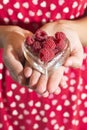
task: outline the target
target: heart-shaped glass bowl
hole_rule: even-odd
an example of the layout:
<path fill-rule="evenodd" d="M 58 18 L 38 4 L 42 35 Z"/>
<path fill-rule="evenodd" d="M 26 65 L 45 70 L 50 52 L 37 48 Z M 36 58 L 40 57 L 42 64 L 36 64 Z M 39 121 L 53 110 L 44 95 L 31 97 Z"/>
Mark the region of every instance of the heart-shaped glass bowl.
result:
<path fill-rule="evenodd" d="M 23 51 L 24 55 L 30 66 L 43 74 L 47 74 L 46 75 L 53 70 L 56 70 L 59 66 L 63 65 L 68 57 L 69 57 L 70 53 L 70 47 L 69 40 L 67 39 L 65 40 L 66 44 L 63 50 L 55 55 L 55 56 L 50 62 L 46 63 L 44 63 L 44 62 L 40 60 L 40 58 L 33 54 L 30 47 L 25 43 L 23 45 Z"/>

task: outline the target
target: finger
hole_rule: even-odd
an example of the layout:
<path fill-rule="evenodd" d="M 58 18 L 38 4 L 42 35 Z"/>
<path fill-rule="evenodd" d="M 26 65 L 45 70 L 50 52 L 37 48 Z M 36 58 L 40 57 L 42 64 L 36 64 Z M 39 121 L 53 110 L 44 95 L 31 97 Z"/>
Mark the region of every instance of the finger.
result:
<path fill-rule="evenodd" d="M 74 45 L 73 51 L 72 49 L 71 55 L 67 60 L 65 64 L 67 66 L 71 66 L 77 68 L 81 66 L 83 61 L 83 50 L 82 46 L 79 42 L 78 40 L 78 45 L 79 43 L 78 47 L 75 47 Z"/>
<path fill-rule="evenodd" d="M 55 94 L 57 95 L 60 94 L 61 90 L 62 89 L 58 86 L 54 93 Z"/>
<path fill-rule="evenodd" d="M 56 70 L 50 75 L 48 80 L 47 87 L 49 93 L 54 93 L 55 91 L 56 89 L 57 91 L 57 87 L 58 87 L 64 72 L 65 67 L 62 66 L 60 67 Z"/>
<path fill-rule="evenodd" d="M 36 92 L 40 94 L 44 94 L 42 93 L 46 92 L 47 83 L 48 77 L 47 76 L 42 74 L 43 75 L 41 75 L 36 87 Z"/>
<path fill-rule="evenodd" d="M 15 52 L 11 51 L 8 51 L 4 53 L 3 57 L 5 64 L 7 67 L 13 79 L 21 84 L 25 84 L 25 80 L 23 72 L 23 67 L 22 63 L 21 63 L 19 58 L 18 57 Z"/>
<path fill-rule="evenodd" d="M 32 74 L 32 68 L 30 66 L 28 62 L 26 62 L 25 65 L 24 70 L 24 74 L 26 78 L 29 78 Z"/>
<path fill-rule="evenodd" d="M 67 88 L 68 87 L 66 78 L 63 76 L 60 82 L 60 86 L 64 88 Z"/>
<path fill-rule="evenodd" d="M 30 88 L 31 88 L 35 87 L 40 77 L 41 73 L 35 70 L 34 71 L 33 69 L 32 74 L 30 78 L 29 83 Z"/>
<path fill-rule="evenodd" d="M 49 96 L 49 92 L 47 91 L 43 93 L 42 96 L 44 97 L 48 97 Z"/>

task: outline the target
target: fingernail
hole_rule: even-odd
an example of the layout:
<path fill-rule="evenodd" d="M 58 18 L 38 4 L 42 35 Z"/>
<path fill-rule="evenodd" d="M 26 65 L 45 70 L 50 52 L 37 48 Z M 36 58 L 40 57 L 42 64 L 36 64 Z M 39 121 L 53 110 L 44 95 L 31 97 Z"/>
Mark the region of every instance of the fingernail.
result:
<path fill-rule="evenodd" d="M 23 80 L 22 76 L 19 76 L 18 79 L 18 83 L 21 84 L 22 84 L 22 80 Z"/>
<path fill-rule="evenodd" d="M 72 60 L 68 60 L 66 64 L 66 66 L 72 66 Z"/>

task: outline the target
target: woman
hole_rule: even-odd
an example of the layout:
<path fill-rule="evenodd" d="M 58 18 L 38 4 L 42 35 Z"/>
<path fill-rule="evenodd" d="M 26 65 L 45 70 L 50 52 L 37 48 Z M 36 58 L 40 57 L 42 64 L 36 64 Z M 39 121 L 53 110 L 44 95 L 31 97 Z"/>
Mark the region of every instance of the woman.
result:
<path fill-rule="evenodd" d="M 87 39 L 85 34 L 87 33 L 87 17 L 85 17 L 87 1 L 81 1 L 77 0 L 77 1 L 71 0 L 73 1 L 61 0 L 56 0 L 52 2 L 47 0 L 45 1 L 40 0 L 24 1 L 25 0 L 19 1 L 7 1 L 3 0 L 0 4 L 0 21 L 4 26 L 0 26 L 0 38 L 1 46 L 0 57 L 0 101 L 0 129 L 3 130 L 34 130 L 42 130 L 40 129 L 47 130 L 82 130 L 82 129 L 86 130 L 87 122 L 87 103 L 86 99 L 87 97 L 87 93 L 86 64 L 87 66 L 86 59 L 86 47 L 82 48 L 82 44 L 84 47 L 87 43 Z M 61 66 L 48 77 L 45 76 L 35 70 L 33 70 L 25 60 L 22 49 L 22 45 L 25 39 L 29 35 L 33 35 L 38 28 L 46 31 L 49 35 L 53 35 L 57 31 L 63 31 L 66 35 L 70 41 L 71 49 L 71 56 L 67 60 L 64 66 Z M 3 63 L 3 58 L 5 63 L 7 67 L 6 69 Z M 83 58 L 83 48 L 84 50 L 84 61 Z M 28 85 L 31 89 L 24 86 Z M 69 67 L 70 68 L 65 68 L 65 66 Z M 32 89 L 35 87 L 34 92 Z M 83 64 L 81 63 L 83 59 Z M 38 92 L 41 96 L 37 94 Z M 76 67 L 77 69 L 72 68 Z M 12 79 L 10 76 L 11 73 Z"/>

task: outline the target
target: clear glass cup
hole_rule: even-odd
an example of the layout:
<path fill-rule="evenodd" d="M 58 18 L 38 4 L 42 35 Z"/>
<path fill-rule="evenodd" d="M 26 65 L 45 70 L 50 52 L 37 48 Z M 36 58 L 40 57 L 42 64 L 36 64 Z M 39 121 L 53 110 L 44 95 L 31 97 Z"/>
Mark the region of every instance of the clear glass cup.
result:
<path fill-rule="evenodd" d="M 53 59 L 49 62 L 48 63 L 44 63 L 44 62 L 39 59 L 41 58 L 39 58 L 35 55 L 33 54 L 30 47 L 25 43 L 23 45 L 23 51 L 24 55 L 30 66 L 43 74 L 48 75 L 48 73 L 52 71 L 52 70 L 56 70 L 59 66 L 63 65 L 67 58 L 69 57 L 70 53 L 70 46 L 68 38 L 65 42 L 66 42 L 66 46 L 64 48 L 62 52 L 57 53 Z"/>

